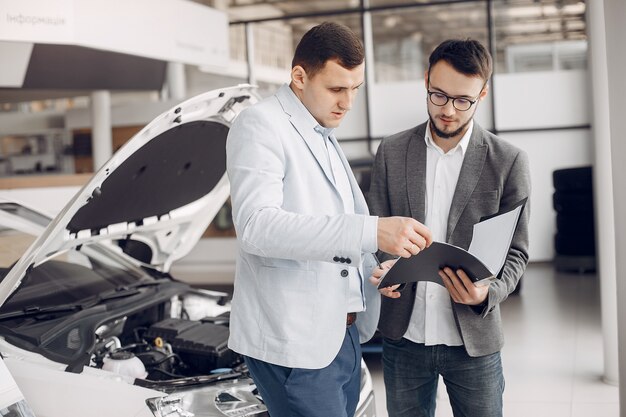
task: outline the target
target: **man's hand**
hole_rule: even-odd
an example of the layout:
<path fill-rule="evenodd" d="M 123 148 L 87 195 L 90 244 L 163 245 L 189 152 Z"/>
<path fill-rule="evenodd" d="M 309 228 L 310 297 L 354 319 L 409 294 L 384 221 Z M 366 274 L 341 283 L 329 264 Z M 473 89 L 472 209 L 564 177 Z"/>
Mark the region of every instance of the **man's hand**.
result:
<path fill-rule="evenodd" d="M 467 305 L 477 305 L 482 303 L 488 296 L 489 285 L 480 286 L 476 286 L 462 269 L 458 269 L 455 273 L 451 268 L 446 267 L 438 272 L 445 286 L 448 290 L 454 302 Z"/>
<path fill-rule="evenodd" d="M 423 224 L 412 218 L 395 216 L 397 217 L 378 218 L 377 240 L 379 249 L 389 254 L 406 258 L 415 255 L 432 243 L 432 236 L 430 230 Z"/>
<path fill-rule="evenodd" d="M 383 275 L 394 265 L 397 259 L 389 260 L 382 263 L 381 266 L 374 269 L 369 279 L 370 283 L 375 286 L 378 286 L 381 280 Z M 383 295 L 390 298 L 397 298 L 401 296 L 400 292 L 394 291 L 401 285 L 397 284 L 390 287 L 380 288 L 379 292 Z"/>

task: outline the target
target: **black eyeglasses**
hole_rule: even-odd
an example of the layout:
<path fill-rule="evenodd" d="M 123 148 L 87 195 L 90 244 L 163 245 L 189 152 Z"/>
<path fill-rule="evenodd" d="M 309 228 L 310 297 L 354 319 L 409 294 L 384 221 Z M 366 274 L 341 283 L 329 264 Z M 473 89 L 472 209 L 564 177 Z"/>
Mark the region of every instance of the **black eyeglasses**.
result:
<path fill-rule="evenodd" d="M 441 107 L 446 105 L 450 99 L 452 100 L 452 104 L 455 109 L 459 111 L 466 111 L 470 109 L 478 100 L 478 98 L 471 100 L 466 98 L 456 97 L 449 96 L 445 94 L 440 92 L 427 90 L 427 93 L 432 104 L 436 105 Z"/>

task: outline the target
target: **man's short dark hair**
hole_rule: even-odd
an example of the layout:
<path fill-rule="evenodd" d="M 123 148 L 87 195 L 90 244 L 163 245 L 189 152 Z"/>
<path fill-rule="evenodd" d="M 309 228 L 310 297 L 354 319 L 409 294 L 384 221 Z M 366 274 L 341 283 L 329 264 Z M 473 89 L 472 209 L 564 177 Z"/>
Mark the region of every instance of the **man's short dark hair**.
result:
<path fill-rule="evenodd" d="M 350 70 L 363 63 L 364 59 L 364 49 L 360 40 L 351 29 L 344 25 L 332 22 L 325 22 L 307 31 L 298 44 L 292 62 L 292 68 L 299 65 L 304 69 L 309 77 L 313 76 L 324 67 L 327 61 L 334 60 L 343 67 Z"/>
<path fill-rule="evenodd" d="M 451 65 L 454 69 L 463 74 L 470 76 L 480 76 L 486 83 L 492 75 L 492 57 L 485 47 L 478 41 L 471 39 L 460 40 L 456 39 L 451 39 L 443 42 L 433 51 L 429 58 L 429 74 L 431 68 L 438 62 L 442 60 Z"/>

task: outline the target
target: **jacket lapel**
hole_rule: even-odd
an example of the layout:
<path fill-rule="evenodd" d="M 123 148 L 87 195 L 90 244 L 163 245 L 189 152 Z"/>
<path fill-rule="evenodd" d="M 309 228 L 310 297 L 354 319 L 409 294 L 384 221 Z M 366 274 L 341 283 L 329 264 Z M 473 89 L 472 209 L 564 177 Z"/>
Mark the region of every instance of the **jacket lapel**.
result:
<path fill-rule="evenodd" d="M 369 210 L 366 201 L 353 173 L 351 167 L 348 162 L 346 157 L 338 143 L 334 135 L 330 135 L 330 139 L 338 154 L 340 158 L 349 180 L 354 201 L 354 208 L 356 214 L 365 214 L 369 215 Z"/>
<path fill-rule="evenodd" d="M 298 103 L 293 101 L 297 99 L 290 90 L 289 86 L 285 84 L 277 91 L 276 96 L 284 111 L 289 117 L 290 122 L 305 142 L 321 168 L 329 182 L 334 186 L 333 176 L 329 165 L 328 154 L 324 144 L 319 135 L 314 129 L 316 124 L 312 116 L 302 114 L 304 110 L 298 107 Z M 305 116 L 310 116 L 310 119 Z"/>
<path fill-rule="evenodd" d="M 484 164 L 487 151 L 487 146 L 484 142 L 483 137 L 484 131 L 475 121 L 473 131 L 461 169 L 455 191 L 452 201 L 448 219 L 446 241 L 450 241 L 449 240 L 465 207 L 479 180 Z"/>
<path fill-rule="evenodd" d="M 425 135 L 426 123 L 418 126 L 409 140 L 406 155 L 406 174 L 407 196 L 412 217 L 423 223 L 425 219 L 426 171 L 426 147 L 424 139 Z"/>

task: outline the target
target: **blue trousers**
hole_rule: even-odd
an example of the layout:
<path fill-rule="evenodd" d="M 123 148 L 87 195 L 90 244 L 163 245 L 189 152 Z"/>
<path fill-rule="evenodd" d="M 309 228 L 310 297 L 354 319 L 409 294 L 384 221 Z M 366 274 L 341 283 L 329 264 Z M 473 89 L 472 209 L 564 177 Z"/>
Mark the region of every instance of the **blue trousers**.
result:
<path fill-rule="evenodd" d="M 451 406 L 455 417 L 502 417 L 502 396 L 504 389 L 504 380 L 499 352 L 481 357 L 470 357 L 463 346 L 447 346 L 443 345 L 427 346 L 403 338 L 399 340 L 383 339 L 383 368 L 389 417 L 435 417 L 436 396 L 439 374 L 443 377 L 450 400 Z"/>
<path fill-rule="evenodd" d="M 357 327 L 353 325 L 346 329 L 346 334 L 340 350 L 336 357 L 327 367 L 320 369 L 289 368 L 265 362 L 249 357 L 244 357 L 245 362 L 272 417 L 353 417 L 359 401 L 361 368 L 361 349 Z"/>

